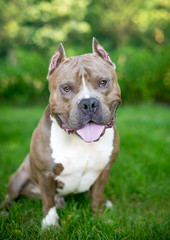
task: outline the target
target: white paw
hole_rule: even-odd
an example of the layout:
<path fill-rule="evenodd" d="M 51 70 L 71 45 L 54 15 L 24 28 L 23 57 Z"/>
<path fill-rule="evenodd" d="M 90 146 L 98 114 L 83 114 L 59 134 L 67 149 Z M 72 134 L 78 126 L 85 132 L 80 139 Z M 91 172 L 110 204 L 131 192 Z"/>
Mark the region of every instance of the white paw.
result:
<path fill-rule="evenodd" d="M 58 222 L 59 218 L 59 217 L 56 211 L 56 207 L 52 207 L 54 208 L 51 208 L 45 218 L 43 218 L 42 223 L 42 229 L 44 230 L 46 227 L 54 225 L 57 226 L 59 226 Z"/>
<path fill-rule="evenodd" d="M 108 208 L 110 208 L 110 209 L 114 207 L 113 203 L 109 200 L 107 200 L 103 202 L 103 205 Z"/>

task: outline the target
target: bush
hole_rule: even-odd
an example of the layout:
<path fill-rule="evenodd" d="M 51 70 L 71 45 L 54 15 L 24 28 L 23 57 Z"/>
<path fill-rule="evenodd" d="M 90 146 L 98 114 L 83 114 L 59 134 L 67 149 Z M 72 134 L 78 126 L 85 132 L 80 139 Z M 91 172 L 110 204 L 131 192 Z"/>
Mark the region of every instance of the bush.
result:
<path fill-rule="evenodd" d="M 168 53 L 170 49 L 170 45 L 165 48 L 162 48 L 155 51 L 152 51 L 148 49 L 141 48 L 137 48 L 130 46 L 124 47 L 115 51 L 112 55 L 112 59 L 116 59 L 117 68 L 119 83 L 121 87 L 122 93 L 122 99 L 126 102 L 137 102 L 145 100 L 149 100 L 163 102 L 169 102 L 170 100 L 169 89 L 170 91 L 170 80 L 169 82 L 170 74 L 169 63 L 170 57 Z"/>
<path fill-rule="evenodd" d="M 9 55 L 5 60 L 0 62 L 1 67 L 0 78 L 0 82 L 1 86 L 0 91 L 0 100 L 4 102 L 9 102 L 22 104 L 33 103 L 42 101 L 47 98 L 48 94 L 48 82 L 46 78 L 48 68 L 49 60 L 40 54 L 36 52 L 22 49 L 23 50 L 17 50 Z"/>

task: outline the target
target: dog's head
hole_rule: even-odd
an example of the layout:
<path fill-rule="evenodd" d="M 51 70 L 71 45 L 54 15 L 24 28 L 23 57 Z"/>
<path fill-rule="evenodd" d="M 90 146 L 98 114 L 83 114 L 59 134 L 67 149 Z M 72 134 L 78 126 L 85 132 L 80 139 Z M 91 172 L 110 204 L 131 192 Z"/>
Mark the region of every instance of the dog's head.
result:
<path fill-rule="evenodd" d="M 116 110 L 121 101 L 120 90 L 117 80 L 117 76 L 115 70 L 115 65 L 111 60 L 107 53 L 94 37 L 93 39 L 93 53 L 84 54 L 84 55 L 67 58 L 62 44 L 60 44 L 59 48 L 50 61 L 49 71 L 47 77 L 49 81 L 50 99 L 50 110 L 51 114 L 65 131 L 69 133 L 75 133 L 81 137 L 84 141 L 89 142 L 97 141 L 104 133 L 105 129 L 114 125 Z"/>

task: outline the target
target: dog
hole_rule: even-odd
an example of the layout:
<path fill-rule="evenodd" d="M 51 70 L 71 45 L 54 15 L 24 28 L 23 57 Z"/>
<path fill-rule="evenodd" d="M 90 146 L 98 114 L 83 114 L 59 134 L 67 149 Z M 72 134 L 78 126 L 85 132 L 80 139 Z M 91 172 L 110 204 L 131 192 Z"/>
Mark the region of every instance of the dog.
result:
<path fill-rule="evenodd" d="M 116 111 L 121 101 L 121 94 L 115 70 L 115 65 L 111 60 L 108 54 L 95 38 L 93 38 L 93 53 L 67 58 L 62 43 L 50 61 L 47 78 L 49 82 L 49 90 L 50 92 L 49 103 L 37 127 L 33 133 L 30 146 L 30 152 L 16 172 L 10 178 L 8 186 L 8 193 L 6 197 L 5 204 L 9 204 L 20 196 L 31 197 L 38 197 L 42 199 L 43 214 L 42 225 L 43 229 L 50 225 L 59 226 L 59 218 L 56 209 L 65 205 L 64 196 L 89 191 L 90 189 L 91 197 L 91 207 L 94 213 L 103 214 L 103 192 L 110 173 L 111 168 L 118 155 L 120 142 L 118 132 L 115 125 L 115 117 Z"/>

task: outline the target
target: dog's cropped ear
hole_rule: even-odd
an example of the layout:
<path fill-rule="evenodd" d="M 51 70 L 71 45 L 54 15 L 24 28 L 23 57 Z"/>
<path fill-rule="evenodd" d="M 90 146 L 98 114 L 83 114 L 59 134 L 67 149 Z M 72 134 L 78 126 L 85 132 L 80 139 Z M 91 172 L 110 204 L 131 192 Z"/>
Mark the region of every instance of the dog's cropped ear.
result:
<path fill-rule="evenodd" d="M 50 76 L 54 71 L 60 63 L 66 59 L 65 51 L 63 46 L 61 42 L 60 45 L 58 49 L 51 59 L 50 62 L 49 68 L 48 71 L 47 80 Z"/>
<path fill-rule="evenodd" d="M 97 54 L 101 57 L 106 61 L 110 63 L 112 66 L 113 64 L 114 69 L 116 69 L 116 66 L 115 65 L 111 60 L 108 54 L 104 49 L 94 37 L 93 38 L 93 42 L 92 46 L 93 50 L 93 54 Z"/>

